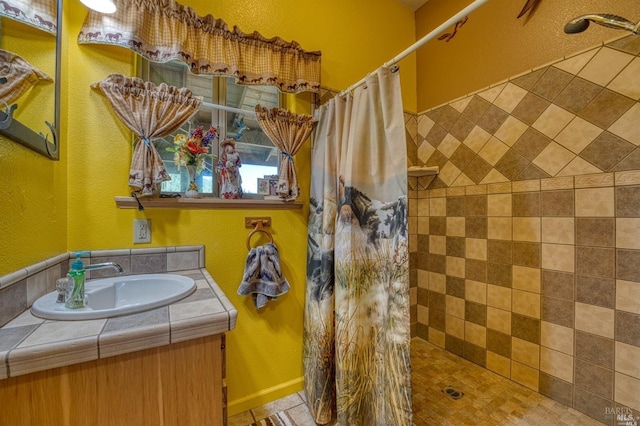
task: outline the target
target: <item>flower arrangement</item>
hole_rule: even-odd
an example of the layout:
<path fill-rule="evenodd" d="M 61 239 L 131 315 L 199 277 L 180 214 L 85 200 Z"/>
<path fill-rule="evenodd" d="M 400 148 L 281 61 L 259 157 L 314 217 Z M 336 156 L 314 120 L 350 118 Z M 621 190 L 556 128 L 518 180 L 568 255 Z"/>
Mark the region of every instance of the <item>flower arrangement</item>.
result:
<path fill-rule="evenodd" d="M 209 153 L 213 140 L 218 137 L 218 131 L 215 127 L 211 126 L 205 134 L 203 127 L 199 126 L 190 132 L 188 138 L 186 134 L 179 134 L 174 137 L 174 145 L 165 149 L 174 153 L 174 161 L 177 166 L 195 166 L 195 173 L 199 174 L 205 169 L 205 158 L 218 158 L 215 154 Z"/>

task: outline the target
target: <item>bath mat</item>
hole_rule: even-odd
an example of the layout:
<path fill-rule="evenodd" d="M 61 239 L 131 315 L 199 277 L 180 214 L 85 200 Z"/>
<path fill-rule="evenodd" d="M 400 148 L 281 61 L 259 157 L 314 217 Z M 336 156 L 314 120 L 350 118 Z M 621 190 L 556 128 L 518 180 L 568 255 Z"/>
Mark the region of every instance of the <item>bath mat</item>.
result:
<path fill-rule="evenodd" d="M 286 412 L 281 411 L 268 417 L 260 420 L 252 424 L 251 426 L 296 426 L 297 424 Z"/>

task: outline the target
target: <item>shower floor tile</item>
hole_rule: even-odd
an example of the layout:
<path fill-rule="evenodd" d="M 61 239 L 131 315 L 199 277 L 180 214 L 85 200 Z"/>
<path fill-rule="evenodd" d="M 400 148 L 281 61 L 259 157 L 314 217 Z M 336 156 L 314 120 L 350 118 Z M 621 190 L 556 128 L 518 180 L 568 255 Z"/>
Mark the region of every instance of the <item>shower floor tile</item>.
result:
<path fill-rule="evenodd" d="M 482 425 L 493 426 L 498 425 L 541 426 L 545 425 L 564 426 L 578 425 L 585 426 L 603 424 L 579 412 L 433 345 L 419 338 L 413 338 L 411 344 L 413 409 L 415 426 L 445 425 Z M 239 414 L 228 419 L 228 426 L 247 426 L 271 416 L 277 416 L 299 426 L 315 426 L 304 402 L 304 392 L 299 392 L 272 403 Z M 463 393 L 461 398 L 455 399 L 442 392 L 448 385 Z M 281 420 L 275 419 L 272 423 L 265 422 L 261 424 L 287 424 Z"/>

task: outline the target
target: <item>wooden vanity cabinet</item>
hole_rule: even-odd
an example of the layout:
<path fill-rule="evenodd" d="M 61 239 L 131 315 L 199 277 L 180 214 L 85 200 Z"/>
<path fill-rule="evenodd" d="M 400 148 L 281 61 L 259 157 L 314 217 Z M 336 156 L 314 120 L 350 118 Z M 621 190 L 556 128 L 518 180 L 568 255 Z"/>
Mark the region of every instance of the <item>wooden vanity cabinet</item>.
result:
<path fill-rule="evenodd" d="M 224 334 L 210 336 L 82 363 L 0 380 L 0 399 L 2 406 L 0 413 L 0 426 L 38 425 L 65 426 L 121 426 L 125 425 L 148 426 L 221 426 L 226 425 L 226 390 L 224 382 L 225 361 Z"/>

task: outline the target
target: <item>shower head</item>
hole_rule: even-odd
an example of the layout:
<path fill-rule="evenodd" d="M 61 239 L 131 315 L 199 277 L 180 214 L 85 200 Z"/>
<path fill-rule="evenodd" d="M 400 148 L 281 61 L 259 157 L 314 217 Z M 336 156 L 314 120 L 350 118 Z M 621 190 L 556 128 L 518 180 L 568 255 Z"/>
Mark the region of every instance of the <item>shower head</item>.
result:
<path fill-rule="evenodd" d="M 588 14 L 573 19 L 566 24 L 564 28 L 565 33 L 570 34 L 579 33 L 587 29 L 590 21 L 603 26 L 610 28 L 627 30 L 637 35 L 640 33 L 640 21 L 636 24 L 620 16 L 609 14 Z"/>

